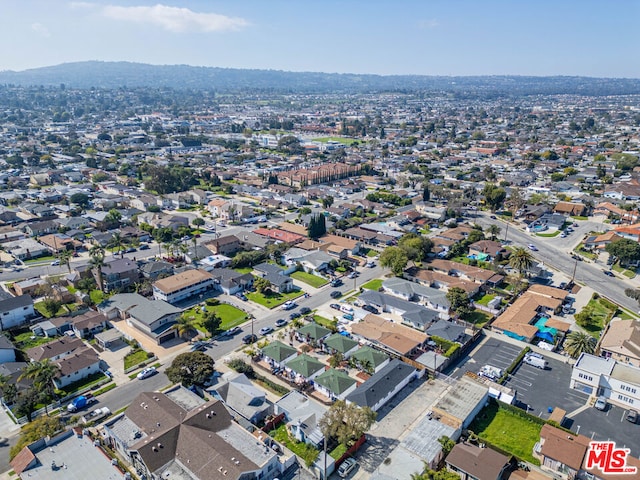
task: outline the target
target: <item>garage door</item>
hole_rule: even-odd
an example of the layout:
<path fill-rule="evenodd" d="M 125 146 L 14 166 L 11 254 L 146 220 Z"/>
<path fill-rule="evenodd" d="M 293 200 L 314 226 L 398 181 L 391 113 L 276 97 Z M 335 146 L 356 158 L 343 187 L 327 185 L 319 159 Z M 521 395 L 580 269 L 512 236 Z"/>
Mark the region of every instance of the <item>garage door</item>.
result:
<path fill-rule="evenodd" d="M 161 344 L 174 338 L 176 338 L 176 334 L 175 330 L 159 338 L 159 344 Z"/>

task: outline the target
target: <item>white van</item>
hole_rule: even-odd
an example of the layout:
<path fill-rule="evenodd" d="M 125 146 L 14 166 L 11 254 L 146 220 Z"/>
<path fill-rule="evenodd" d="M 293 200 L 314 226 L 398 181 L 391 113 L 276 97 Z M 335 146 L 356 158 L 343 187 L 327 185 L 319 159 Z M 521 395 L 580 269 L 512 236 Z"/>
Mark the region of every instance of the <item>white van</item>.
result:
<path fill-rule="evenodd" d="M 548 367 L 548 362 L 539 354 L 524 355 L 523 362 L 527 364 L 544 370 Z"/>
<path fill-rule="evenodd" d="M 341 305 L 340 307 L 340 311 L 344 313 L 353 313 L 354 310 L 352 306 L 350 305 Z"/>

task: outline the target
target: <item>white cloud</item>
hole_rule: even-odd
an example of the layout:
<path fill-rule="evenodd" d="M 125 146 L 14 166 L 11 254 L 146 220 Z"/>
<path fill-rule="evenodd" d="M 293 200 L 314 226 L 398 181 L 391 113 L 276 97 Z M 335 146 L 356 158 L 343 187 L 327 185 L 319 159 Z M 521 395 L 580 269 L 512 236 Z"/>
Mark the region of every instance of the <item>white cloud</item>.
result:
<path fill-rule="evenodd" d="M 43 25 L 39 23 L 34 23 L 31 25 L 31 29 L 35 32 L 41 36 L 46 38 L 51 36 L 49 30 Z"/>
<path fill-rule="evenodd" d="M 109 5 L 102 8 L 102 15 L 116 20 L 133 22 L 143 24 L 151 24 L 172 32 L 214 32 L 238 30 L 248 25 L 247 21 L 241 18 L 233 17 L 212 13 L 203 13 L 195 12 L 187 8 L 174 7 L 160 4 L 152 6 L 136 6 L 128 7 Z"/>
<path fill-rule="evenodd" d="M 436 28 L 439 26 L 439 22 L 435 19 L 430 19 L 426 20 L 423 20 L 419 22 L 419 28 L 424 29 L 431 29 Z"/>
<path fill-rule="evenodd" d="M 79 1 L 74 1 L 69 4 L 71 8 L 76 9 L 85 9 L 96 8 L 97 6 L 98 5 L 92 3 Z"/>

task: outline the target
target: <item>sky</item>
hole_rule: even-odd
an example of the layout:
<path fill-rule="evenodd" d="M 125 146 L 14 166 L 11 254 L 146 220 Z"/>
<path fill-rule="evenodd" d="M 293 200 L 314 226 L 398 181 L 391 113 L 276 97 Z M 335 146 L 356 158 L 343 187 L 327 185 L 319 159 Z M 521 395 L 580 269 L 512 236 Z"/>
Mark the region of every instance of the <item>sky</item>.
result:
<path fill-rule="evenodd" d="M 568 75 L 640 78 L 640 0 L 228 0 L 165 0 L 157 1 L 135 0 L 79 1 L 39 0 L 0 0 L 0 70 L 21 70 L 70 62 L 93 60 L 138 62 L 161 65 L 183 64 L 202 66 L 344 73 L 451 75 Z"/>

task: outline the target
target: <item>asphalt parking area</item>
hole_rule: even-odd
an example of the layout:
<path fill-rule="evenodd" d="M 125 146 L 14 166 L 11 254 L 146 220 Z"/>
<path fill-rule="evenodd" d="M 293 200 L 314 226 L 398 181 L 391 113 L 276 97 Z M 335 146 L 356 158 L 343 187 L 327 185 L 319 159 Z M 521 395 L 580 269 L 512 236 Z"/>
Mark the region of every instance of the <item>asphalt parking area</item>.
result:
<path fill-rule="evenodd" d="M 627 409 L 609 404 L 606 411 L 600 411 L 591 407 L 577 414 L 572 418 L 567 420 L 563 425 L 575 432 L 586 436 L 597 441 L 615 441 L 617 447 L 625 447 L 631 450 L 631 455 L 635 457 L 640 456 L 640 424 L 633 424 L 625 420 L 625 416 Z"/>
<path fill-rule="evenodd" d="M 529 413 L 546 419 L 550 416 L 549 408 L 560 407 L 569 413 L 585 405 L 589 395 L 569 388 L 572 367 L 561 361 L 545 357 L 549 364 L 548 368 L 543 370 L 527 364 L 521 363 L 504 384 L 517 391 L 517 398 Z"/>
<path fill-rule="evenodd" d="M 483 345 L 471 355 L 464 358 L 459 362 L 458 366 L 451 376 L 455 378 L 459 378 L 469 371 L 476 373 L 485 365 L 490 365 L 505 370 L 511 365 L 522 349 L 517 346 L 499 340 L 495 338 L 487 338 Z"/>

